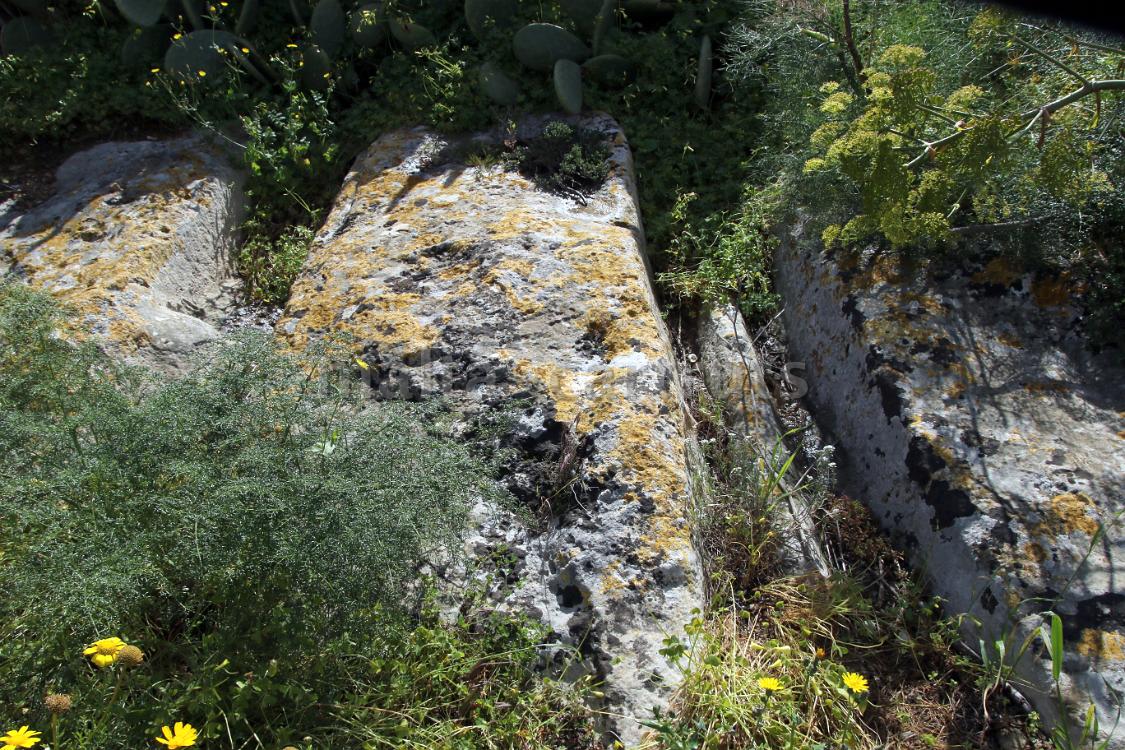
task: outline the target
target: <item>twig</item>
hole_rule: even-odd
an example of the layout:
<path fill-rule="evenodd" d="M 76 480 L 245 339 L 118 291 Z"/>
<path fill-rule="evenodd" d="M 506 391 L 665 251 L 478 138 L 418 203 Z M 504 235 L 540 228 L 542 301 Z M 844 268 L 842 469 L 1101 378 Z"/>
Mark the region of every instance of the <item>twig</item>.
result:
<path fill-rule="evenodd" d="M 866 80 L 863 64 L 855 44 L 852 25 L 850 15 L 850 0 L 842 0 L 843 6 L 844 38 L 845 44 L 853 63 L 858 80 L 863 84 Z"/>
<path fill-rule="evenodd" d="M 1089 95 L 1104 91 L 1120 91 L 1125 90 L 1125 79 L 1108 79 L 1106 80 L 1091 80 L 1067 94 L 1039 107 L 1027 110 L 1019 115 L 1020 120 L 1036 119 L 1049 116 L 1058 110 Z M 917 165 L 937 148 L 957 139 L 974 128 L 967 127 L 934 141 L 925 143 L 925 149 L 916 157 L 907 163 L 906 167 L 911 168 Z"/>

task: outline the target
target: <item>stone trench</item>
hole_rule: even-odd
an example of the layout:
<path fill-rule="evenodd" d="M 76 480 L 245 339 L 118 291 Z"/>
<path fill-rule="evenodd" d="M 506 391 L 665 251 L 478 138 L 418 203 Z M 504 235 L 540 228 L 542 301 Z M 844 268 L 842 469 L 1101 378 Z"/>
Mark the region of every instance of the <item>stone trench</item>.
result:
<path fill-rule="evenodd" d="M 481 500 L 462 555 L 432 562 L 453 601 L 467 585 L 485 586 L 491 607 L 530 615 L 547 626 L 558 648 L 546 652 L 570 678 L 591 673 L 604 680 L 606 732 L 633 747 L 654 707 L 666 706 L 680 676 L 659 651 L 704 606 L 701 572 L 688 520 L 701 487 L 693 480 L 701 460 L 685 399 L 703 387 L 724 406 L 730 430 L 768 446 L 781 433 L 756 353 L 738 313 L 717 309 L 699 325 L 699 367 L 682 368 L 653 294 L 629 146 L 615 121 L 600 114 L 583 120 L 612 143 L 612 169 L 607 183 L 585 200 L 550 194 L 503 168 L 468 167 L 451 154 L 490 135 L 450 142 L 422 128 L 387 133 L 357 158 L 316 238 L 275 330 L 281 341 L 297 349 L 325 336 L 347 335 L 367 397 L 381 399 L 441 397 L 455 412 L 462 435 L 502 416 L 506 489 L 531 512 L 529 518 Z M 982 624 L 964 629 L 966 641 L 1035 634 L 1048 603 L 1064 618 L 1068 654 L 1063 685 L 1069 711 L 1079 712 L 1090 695 L 1104 727 L 1113 726 L 1125 685 L 1125 595 L 1116 575 L 1125 547 L 1119 527 L 1125 500 L 1125 372 L 1084 349 L 1061 280 L 1040 279 L 996 263 L 940 278 L 912 272 L 875 253 L 825 253 L 794 233 L 782 243 L 775 262 L 791 359 L 806 363 L 807 404 L 839 452 L 842 488 L 866 502 L 955 613 L 968 613 Z M 196 353 L 242 319 L 233 262 L 243 207 L 242 177 L 217 150 L 196 136 L 166 141 L 105 144 L 70 157 L 58 171 L 53 197 L 30 209 L 0 204 L 0 270 L 57 295 L 75 312 L 66 335 L 96 335 L 110 352 L 174 376 L 185 371 Z M 807 509 L 791 503 L 778 523 L 788 530 L 785 554 L 791 570 L 825 572 Z M 1059 719 L 1050 696 L 1050 663 L 1035 646 L 1018 667 L 1033 705 L 1049 720 Z M 1108 747 L 1125 749 L 1125 728 L 1118 728 Z M 522 122 L 521 134 L 537 132 L 541 119 Z"/>

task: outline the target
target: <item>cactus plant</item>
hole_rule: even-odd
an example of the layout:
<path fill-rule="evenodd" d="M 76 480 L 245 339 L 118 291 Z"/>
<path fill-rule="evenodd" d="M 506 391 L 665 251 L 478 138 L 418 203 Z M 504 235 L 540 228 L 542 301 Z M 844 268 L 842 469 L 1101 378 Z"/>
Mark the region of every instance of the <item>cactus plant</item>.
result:
<path fill-rule="evenodd" d="M 319 0 L 313 12 L 310 23 L 310 38 L 313 43 L 330 58 L 336 57 L 343 46 L 346 27 L 346 20 L 344 12 L 338 0 Z"/>
<path fill-rule="evenodd" d="M 582 67 L 585 74 L 591 79 L 606 86 L 615 87 L 623 86 L 630 82 L 634 74 L 634 67 L 632 63 L 623 57 L 615 54 L 606 54 L 591 58 L 584 63 Z"/>
<path fill-rule="evenodd" d="M 513 40 L 513 46 L 516 57 L 523 65 L 534 70 L 551 71 L 558 60 L 565 59 L 579 63 L 589 57 L 590 51 L 582 41 L 569 32 L 556 25 L 545 23 L 531 23 L 518 30 Z"/>
<path fill-rule="evenodd" d="M 7 21 L 0 30 L 0 50 L 6 55 L 20 54 L 37 46 L 49 44 L 52 40 L 52 36 L 48 29 L 31 17 L 25 16 L 20 16 Z"/>
<path fill-rule="evenodd" d="M 702 109 L 708 109 L 710 101 L 713 63 L 712 54 L 712 43 L 710 37 L 705 35 L 701 42 L 695 89 L 695 96 L 696 104 Z"/>
<path fill-rule="evenodd" d="M 437 40 L 434 34 L 427 28 L 419 24 L 408 21 L 390 20 L 389 27 L 392 36 L 408 51 L 412 51 L 437 44 Z"/>
<path fill-rule="evenodd" d="M 600 10 L 598 11 L 593 38 L 593 54 L 596 56 L 601 54 L 604 44 L 604 40 L 612 26 L 616 15 L 618 0 L 603 0 Z"/>
<path fill-rule="evenodd" d="M 11 4 L 20 10 L 29 15 L 39 18 L 46 16 L 48 4 L 46 0 L 10 0 Z"/>
<path fill-rule="evenodd" d="M 140 27 L 151 27 L 156 25 L 162 16 L 166 3 L 162 0 L 115 0 L 116 7 L 127 20 Z"/>
<path fill-rule="evenodd" d="M 574 61 L 566 59 L 560 59 L 555 64 L 553 74 L 554 85 L 557 98 L 564 110 L 570 114 L 580 114 L 582 107 L 583 99 L 581 67 Z"/>
<path fill-rule="evenodd" d="M 586 36 L 593 33 L 604 0 L 560 0 L 560 5 L 565 14 L 571 18 L 579 32 Z"/>
<path fill-rule="evenodd" d="M 204 30 L 189 33 L 174 41 L 167 49 L 164 60 L 164 67 L 167 72 L 184 80 L 215 80 L 224 72 L 228 63 L 240 43 L 239 38 L 229 32 L 221 30 Z"/>
<path fill-rule="evenodd" d="M 332 65 L 330 56 L 316 44 L 310 42 L 301 47 L 302 63 L 300 71 L 301 84 L 312 91 L 326 91 L 331 83 L 331 71 Z"/>
<path fill-rule="evenodd" d="M 123 42 L 121 50 L 121 61 L 124 66 L 138 70 L 147 69 L 153 64 L 160 60 L 167 45 L 171 30 L 166 26 L 154 26 L 146 28 L 138 28 Z"/>
<path fill-rule="evenodd" d="M 257 24 L 260 6 L 260 0 L 243 0 L 243 5 L 235 29 L 237 35 L 244 36 L 252 32 Z"/>
<path fill-rule="evenodd" d="M 353 12 L 350 20 L 349 29 L 353 40 L 358 46 L 368 49 L 376 48 L 387 40 L 387 26 L 382 17 L 381 6 L 374 4 L 368 4 L 362 6 Z"/>
<path fill-rule="evenodd" d="M 483 40 L 490 30 L 505 30 L 515 25 L 518 8 L 516 0 L 465 0 L 465 16 L 467 24 L 472 32 L 478 39 Z"/>
<path fill-rule="evenodd" d="M 498 104 L 505 106 L 513 106 L 517 103 L 520 93 L 519 85 L 511 78 L 494 62 L 488 61 L 481 66 L 480 73 L 480 82 L 482 89 L 488 97 Z"/>

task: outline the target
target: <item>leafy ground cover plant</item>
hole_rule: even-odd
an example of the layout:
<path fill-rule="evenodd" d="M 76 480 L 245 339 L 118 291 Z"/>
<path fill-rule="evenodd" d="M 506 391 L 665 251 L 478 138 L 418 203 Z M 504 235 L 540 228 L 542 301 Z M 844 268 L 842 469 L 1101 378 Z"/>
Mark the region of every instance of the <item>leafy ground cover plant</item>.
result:
<path fill-rule="evenodd" d="M 349 718 L 392 701 L 461 705 L 465 675 L 480 662 L 493 679 L 480 701 L 524 701 L 521 691 L 535 698 L 510 730 L 540 736 L 581 730 L 583 720 L 571 699 L 533 682 L 539 631 L 502 618 L 448 627 L 423 609 L 421 629 L 415 627 L 426 586 L 417 582 L 418 566 L 434 550 L 456 542 L 472 498 L 492 492 L 488 466 L 465 447 L 440 434 L 441 412 L 385 403 L 359 417 L 325 375 L 331 349 L 297 357 L 258 335 L 237 336 L 212 351 L 190 376 L 163 383 L 109 361 L 92 343 L 75 345 L 58 335 L 68 321 L 50 299 L 15 283 L 0 284 L 0 561 L 6 592 L 0 608 L 0 696 L 5 721 L 63 733 L 67 748 L 134 748 L 196 732 L 200 745 L 274 748 L 288 743 L 351 746 Z M 403 728 L 398 721 L 362 723 L 372 742 L 440 730 L 454 738 L 477 714 L 452 711 Z M 445 675 L 444 681 L 419 680 L 404 697 L 403 676 L 423 663 Z M 44 695 L 67 695 L 72 711 L 58 711 L 62 698 L 44 704 Z"/>

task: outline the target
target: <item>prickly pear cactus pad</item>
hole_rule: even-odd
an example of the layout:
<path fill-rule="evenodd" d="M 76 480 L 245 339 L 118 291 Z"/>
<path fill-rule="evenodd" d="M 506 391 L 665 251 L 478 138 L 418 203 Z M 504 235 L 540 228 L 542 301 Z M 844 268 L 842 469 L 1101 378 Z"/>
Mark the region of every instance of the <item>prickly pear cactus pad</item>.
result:
<path fill-rule="evenodd" d="M 215 149 L 195 137 L 176 140 L 102 144 L 72 156 L 58 168 L 54 196 L 30 210 L 0 213 L 0 274 L 6 271 L 57 296 L 74 312 L 74 333 L 92 331 L 114 352 L 174 371 L 185 366 L 192 350 L 217 336 L 215 313 L 232 286 L 235 239 L 243 208 L 242 179 Z"/>
<path fill-rule="evenodd" d="M 513 566 L 491 593 L 497 605 L 532 614 L 585 656 L 584 667 L 604 677 L 609 730 L 632 745 L 654 706 L 664 705 L 677 676 L 660 652 L 666 635 L 679 634 L 701 602 L 700 572 L 686 517 L 691 494 L 681 390 L 667 332 L 654 301 L 647 270 L 630 153 L 621 130 L 609 117 L 594 117 L 582 124 L 602 130 L 612 147 L 612 169 L 606 184 L 584 200 L 545 192 L 501 166 L 468 166 L 450 154 L 458 148 L 419 128 L 386 134 L 356 161 L 295 285 L 278 333 L 296 347 L 334 330 L 350 333 L 374 393 L 383 398 L 443 396 L 468 415 L 519 407 L 507 441 L 523 456 L 507 471 L 506 483 L 545 523 L 532 529 L 509 515 L 479 508 L 480 525 L 468 545 L 480 557 L 505 551 Z M 538 131 L 543 121 L 529 120 L 520 128 Z"/>
<path fill-rule="evenodd" d="M 1001 260 L 965 262 L 945 270 L 870 251 L 829 253 L 787 242 L 777 253 L 779 289 L 788 301 L 786 320 L 793 360 L 804 361 L 809 400 L 820 423 L 834 435 L 846 491 L 864 500 L 926 573 L 951 614 L 966 613 L 962 633 L 975 652 L 982 641 L 996 659 L 995 640 L 1006 637 L 1009 659 L 1030 634 L 1033 643 L 1015 666 L 1036 709 L 1051 722 L 1059 720 L 1051 658 L 1037 635 L 1048 609 L 1062 618 L 1066 654 L 1059 686 L 1072 728 L 1081 729 L 1088 705 L 1095 705 L 1103 732 L 1114 731 L 1109 748 L 1125 748 L 1125 723 L 1114 728 L 1125 689 L 1125 423 L 1125 370 L 1107 354 L 1087 350 L 1066 278 L 1036 276 Z"/>

